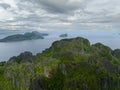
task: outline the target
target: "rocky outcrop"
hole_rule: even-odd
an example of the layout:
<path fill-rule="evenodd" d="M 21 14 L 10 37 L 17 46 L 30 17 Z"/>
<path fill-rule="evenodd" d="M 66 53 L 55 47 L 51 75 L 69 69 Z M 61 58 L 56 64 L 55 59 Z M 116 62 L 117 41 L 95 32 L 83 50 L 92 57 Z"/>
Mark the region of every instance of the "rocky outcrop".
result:
<path fill-rule="evenodd" d="M 8 62 L 11 63 L 28 63 L 28 62 L 32 63 L 33 61 L 33 56 L 31 52 L 23 52 L 25 53 L 21 53 L 19 56 L 15 56 L 11 58 L 10 58 Z"/>
<path fill-rule="evenodd" d="M 38 79 L 36 79 L 31 81 L 30 90 L 48 90 L 48 87 L 44 76 L 39 76 Z"/>
<path fill-rule="evenodd" d="M 120 59 L 120 49 L 116 49 L 112 52 L 113 56 L 114 56 Z"/>

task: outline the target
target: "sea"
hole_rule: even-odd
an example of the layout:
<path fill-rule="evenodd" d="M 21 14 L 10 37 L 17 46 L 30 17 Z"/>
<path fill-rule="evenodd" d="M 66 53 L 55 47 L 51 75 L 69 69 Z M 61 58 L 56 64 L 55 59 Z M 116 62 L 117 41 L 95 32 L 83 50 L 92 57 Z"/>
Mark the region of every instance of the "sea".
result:
<path fill-rule="evenodd" d="M 22 41 L 18 42 L 0 42 L 0 61 L 5 61 L 9 60 L 9 58 L 13 56 L 17 56 L 21 53 L 26 51 L 30 51 L 31 52 L 35 55 L 38 53 L 40 53 L 44 50 L 50 47 L 54 41 L 60 40 L 65 38 L 58 37 L 60 36 L 58 35 L 64 34 L 68 34 L 68 37 L 65 37 L 68 38 L 83 37 L 88 39 L 92 45 L 93 44 L 94 44 L 98 42 L 104 43 L 102 44 L 109 46 L 112 50 L 120 48 L 120 34 L 119 30 L 97 30 L 93 29 L 95 30 L 60 30 L 46 31 L 42 31 L 42 32 L 50 34 L 43 39 L 33 40 Z M 17 34 L 21 34 L 27 32 L 29 32 L 29 30 L 0 30 L 0 38 L 3 38 L 10 35 Z"/>

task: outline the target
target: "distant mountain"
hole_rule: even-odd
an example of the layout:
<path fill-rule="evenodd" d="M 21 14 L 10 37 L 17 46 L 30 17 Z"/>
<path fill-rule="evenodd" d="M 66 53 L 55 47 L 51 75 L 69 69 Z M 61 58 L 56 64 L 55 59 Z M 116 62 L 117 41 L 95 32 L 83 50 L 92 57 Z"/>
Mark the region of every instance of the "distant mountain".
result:
<path fill-rule="evenodd" d="M 23 34 L 17 34 L 8 36 L 2 39 L 0 39 L 0 42 L 13 42 L 18 41 L 31 40 L 40 39 L 44 39 L 44 35 L 45 36 L 49 35 L 46 33 L 40 33 L 36 31 L 32 31 L 34 32 L 30 32 Z"/>
<path fill-rule="evenodd" d="M 0 65 L 0 90 L 120 90 L 120 49 L 113 50 L 107 46 L 104 45 L 100 43 L 95 43 L 97 44 L 91 45 L 90 42 L 86 39 L 81 37 L 77 37 L 77 38 L 68 39 L 64 39 L 59 41 L 54 42 L 51 47 L 40 53 L 34 56 L 31 52 L 26 52 L 22 53 L 18 56 L 10 58 L 10 60 L 6 62 L 1 62 Z"/>

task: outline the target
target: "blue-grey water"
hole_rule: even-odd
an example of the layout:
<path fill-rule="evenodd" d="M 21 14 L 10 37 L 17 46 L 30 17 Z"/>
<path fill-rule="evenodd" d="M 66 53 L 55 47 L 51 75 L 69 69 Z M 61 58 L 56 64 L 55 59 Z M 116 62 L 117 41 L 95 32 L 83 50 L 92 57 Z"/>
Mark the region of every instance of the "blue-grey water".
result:
<path fill-rule="evenodd" d="M 120 36 L 118 31 L 101 31 L 91 30 L 93 31 L 87 30 L 81 30 L 71 31 L 67 30 L 69 31 L 56 31 L 46 32 L 49 33 L 49 36 L 46 36 L 45 39 L 31 40 L 18 42 L 14 42 L 0 43 L 0 61 L 7 61 L 10 57 L 19 55 L 21 52 L 28 51 L 32 52 L 34 54 L 41 52 L 47 48 L 49 48 L 54 41 L 62 39 L 62 38 L 59 37 L 60 34 L 67 33 L 68 35 L 67 39 L 68 38 L 78 37 L 78 36 L 86 38 L 90 40 L 91 44 L 93 44 L 99 42 L 103 43 L 103 44 L 107 45 L 113 49 L 120 48 Z M 7 32 L 0 31 L 0 38 L 2 38 L 8 35 L 10 35 L 16 33 L 22 33 L 24 32 L 15 31 L 9 32 L 5 31 Z"/>

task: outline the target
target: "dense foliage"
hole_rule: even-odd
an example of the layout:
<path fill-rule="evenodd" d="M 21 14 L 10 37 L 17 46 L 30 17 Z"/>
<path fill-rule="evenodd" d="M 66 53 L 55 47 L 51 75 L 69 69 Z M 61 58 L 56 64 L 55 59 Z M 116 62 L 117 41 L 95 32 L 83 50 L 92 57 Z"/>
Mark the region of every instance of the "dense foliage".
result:
<path fill-rule="evenodd" d="M 0 65 L 0 90 L 120 90 L 120 51 L 119 49 L 113 50 L 107 46 L 103 45 L 104 44 L 99 43 L 92 45 L 90 45 L 89 41 L 86 39 L 79 37 L 71 39 L 65 39 L 58 41 L 54 42 L 50 48 L 34 56 L 29 52 L 21 53 L 19 56 L 10 58 L 10 60 L 6 62 L 1 62 Z"/>

